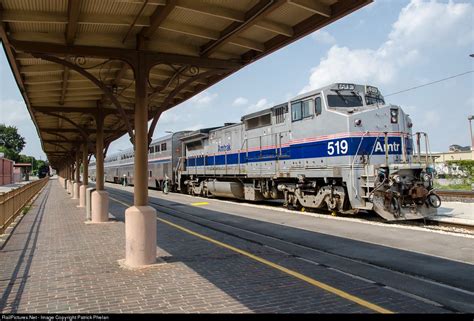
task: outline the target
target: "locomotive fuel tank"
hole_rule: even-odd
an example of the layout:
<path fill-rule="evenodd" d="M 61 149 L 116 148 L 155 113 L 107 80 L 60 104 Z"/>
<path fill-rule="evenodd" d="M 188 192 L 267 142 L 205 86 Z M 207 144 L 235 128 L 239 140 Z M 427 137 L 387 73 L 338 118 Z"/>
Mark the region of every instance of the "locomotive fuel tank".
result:
<path fill-rule="evenodd" d="M 220 197 L 242 199 L 244 198 L 244 190 L 242 184 L 239 182 L 225 182 L 214 180 L 207 182 L 207 188 L 209 192 L 218 197 Z"/>

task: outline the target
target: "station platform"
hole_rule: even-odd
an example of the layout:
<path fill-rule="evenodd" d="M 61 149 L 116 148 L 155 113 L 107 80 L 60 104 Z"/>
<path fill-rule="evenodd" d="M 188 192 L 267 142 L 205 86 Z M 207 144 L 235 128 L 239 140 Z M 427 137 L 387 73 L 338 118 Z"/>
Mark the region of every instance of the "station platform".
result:
<path fill-rule="evenodd" d="M 470 202 L 443 202 L 441 206 L 438 210 L 438 214 L 436 216 L 430 217 L 430 219 L 438 222 L 456 224 L 463 225 L 474 226 L 474 203 Z"/>
<path fill-rule="evenodd" d="M 219 214 L 225 221 L 211 221 L 211 215 L 217 215 L 216 211 L 203 204 L 179 202 L 173 199 L 180 195 L 166 195 L 163 199 L 149 198 L 158 205 L 157 236 L 157 254 L 160 264 L 138 270 L 129 270 L 118 264 L 125 256 L 124 212 L 134 196 L 128 191 L 107 187 L 110 197 L 110 222 L 99 224 L 85 224 L 85 210 L 77 207 L 77 201 L 71 199 L 56 180 L 52 178 L 36 200 L 32 208 L 16 225 L 9 239 L 0 250 L 0 313 L 393 313 L 445 313 L 474 311 L 473 269 L 472 258 L 460 259 L 423 254 L 360 241 L 358 237 L 327 235 L 324 225 L 319 228 L 326 233 L 312 231 L 308 228 L 296 228 L 284 223 L 286 216 L 281 216 L 281 231 L 289 236 L 258 234 L 255 229 L 277 230 L 275 223 L 239 218 L 231 211 Z M 450 235 L 436 235 L 433 240 L 438 239 L 446 244 L 443 250 L 448 252 L 449 242 L 452 247 L 471 254 L 472 239 L 455 239 Z M 425 272 L 430 278 L 394 269 L 390 265 L 405 259 L 407 268 Z M 359 259 L 331 251 L 329 244 L 332 248 L 355 253 Z M 385 261 L 385 264 L 365 260 L 364 254 Z M 249 208 L 234 206 L 234 211 L 249 212 Z M 190 219 L 185 216 L 195 213 L 203 215 Z M 426 241 L 428 236 L 422 235 L 421 240 Z M 298 242 L 294 240 L 295 235 L 301 238 Z"/>

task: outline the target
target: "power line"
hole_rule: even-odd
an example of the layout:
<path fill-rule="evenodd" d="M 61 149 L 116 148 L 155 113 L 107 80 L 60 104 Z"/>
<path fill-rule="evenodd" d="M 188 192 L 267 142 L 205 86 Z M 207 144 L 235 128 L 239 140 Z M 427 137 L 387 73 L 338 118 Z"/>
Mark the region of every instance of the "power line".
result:
<path fill-rule="evenodd" d="M 452 76 L 438 80 L 428 83 L 420 85 L 403 90 L 393 93 L 386 95 L 383 96 L 386 97 L 401 93 L 419 88 L 427 86 L 433 84 L 441 82 L 447 80 L 451 79 L 468 74 L 474 72 L 474 70 L 471 70 L 466 72 Z"/>

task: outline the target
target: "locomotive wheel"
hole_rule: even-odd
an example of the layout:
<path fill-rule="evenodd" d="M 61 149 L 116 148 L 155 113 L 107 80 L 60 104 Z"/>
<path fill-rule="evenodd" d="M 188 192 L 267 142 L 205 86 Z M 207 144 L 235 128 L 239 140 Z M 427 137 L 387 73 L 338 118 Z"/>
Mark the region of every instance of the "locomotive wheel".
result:
<path fill-rule="evenodd" d="M 428 204 L 434 208 L 439 208 L 441 205 L 441 201 L 440 197 L 436 194 L 430 194 L 427 199 L 428 203 Z"/>

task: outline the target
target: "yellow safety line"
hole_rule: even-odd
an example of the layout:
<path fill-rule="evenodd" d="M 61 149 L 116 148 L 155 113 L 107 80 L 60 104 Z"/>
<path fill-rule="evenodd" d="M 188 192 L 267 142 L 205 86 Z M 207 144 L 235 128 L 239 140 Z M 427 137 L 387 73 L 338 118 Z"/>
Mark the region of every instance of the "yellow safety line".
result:
<path fill-rule="evenodd" d="M 217 245 L 223 247 L 259 262 L 299 279 L 317 287 L 360 305 L 374 311 L 381 313 L 394 313 L 394 312 L 386 309 L 353 295 L 316 280 L 297 272 L 284 267 L 240 249 L 213 239 L 166 220 L 161 218 L 156 219 L 160 221 L 187 233 Z M 132 206 L 121 201 L 111 197 L 109 198 L 128 207 Z"/>
<path fill-rule="evenodd" d="M 128 204 L 117 199 L 109 196 L 109 200 L 110 199 L 127 207 L 131 207 L 133 205 L 129 204 Z"/>
<path fill-rule="evenodd" d="M 210 203 L 206 202 L 198 202 L 196 203 L 191 203 L 192 206 L 198 206 L 207 205 Z"/>

